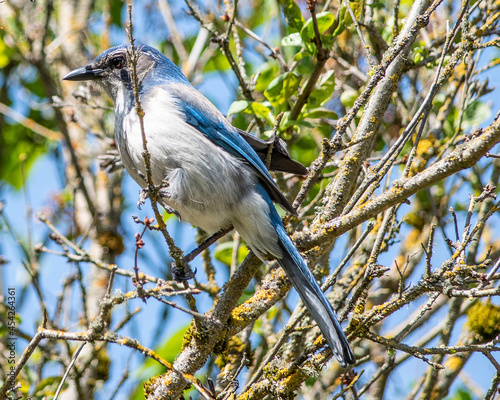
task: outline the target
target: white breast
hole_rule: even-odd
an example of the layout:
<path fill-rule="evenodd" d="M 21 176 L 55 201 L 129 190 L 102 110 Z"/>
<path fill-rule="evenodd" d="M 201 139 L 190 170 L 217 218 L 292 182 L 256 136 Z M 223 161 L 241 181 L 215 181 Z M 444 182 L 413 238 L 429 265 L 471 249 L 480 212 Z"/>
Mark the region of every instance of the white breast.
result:
<path fill-rule="evenodd" d="M 151 163 L 154 183 L 158 185 L 166 180 L 169 186 L 169 198 L 165 199 L 166 203 L 180 213 L 183 220 L 198 226 L 207 231 L 211 232 L 231 223 L 234 208 L 255 184 L 254 172 L 241 161 L 214 144 L 196 129 L 186 123 L 172 97 L 165 91 L 160 88 L 161 92 L 150 96 L 155 99 L 143 103 L 145 113 L 144 124 L 147 141 L 147 147 L 151 155 Z M 115 132 L 116 140 L 125 168 L 139 185 L 145 188 L 146 184 L 137 171 L 146 175 L 143 156 L 143 147 L 139 119 L 135 111 L 127 112 L 130 106 L 122 94 L 118 94 L 116 102 L 116 125 Z"/>

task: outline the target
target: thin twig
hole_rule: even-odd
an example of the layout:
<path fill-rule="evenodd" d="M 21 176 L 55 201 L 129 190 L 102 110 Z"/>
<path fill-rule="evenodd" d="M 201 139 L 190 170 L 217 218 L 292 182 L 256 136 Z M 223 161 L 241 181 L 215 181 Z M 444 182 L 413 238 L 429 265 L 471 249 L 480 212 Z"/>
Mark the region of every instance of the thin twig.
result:
<path fill-rule="evenodd" d="M 276 59 L 282 67 L 284 71 L 289 71 L 289 67 L 281 54 L 278 48 L 274 48 L 272 47 L 255 33 L 246 27 L 238 20 L 234 18 L 234 24 L 245 33 L 245 34 L 258 42 L 268 49 L 271 53 L 271 57 Z"/>
<path fill-rule="evenodd" d="M 363 48 L 366 58 L 367 59 L 370 66 L 370 67 L 374 68 L 377 64 L 372 54 L 372 52 L 370 48 L 367 44 L 365 40 L 359 24 L 353 11 L 351 8 L 348 0 L 344 0 L 344 4 L 348 11 L 350 15 L 357 32 Z"/>
<path fill-rule="evenodd" d="M 80 353 L 83 348 L 87 343 L 85 340 L 84 342 L 80 344 L 80 345 L 74 354 L 71 361 L 64 374 L 58 387 L 53 400 L 57 400 L 58 397 L 69 374 L 70 371 L 77 359 Z"/>

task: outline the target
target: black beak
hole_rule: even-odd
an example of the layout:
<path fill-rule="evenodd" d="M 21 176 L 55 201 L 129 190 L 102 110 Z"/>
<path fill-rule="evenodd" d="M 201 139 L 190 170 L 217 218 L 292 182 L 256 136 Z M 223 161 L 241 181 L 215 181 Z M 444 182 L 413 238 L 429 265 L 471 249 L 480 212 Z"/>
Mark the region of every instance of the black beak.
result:
<path fill-rule="evenodd" d="M 94 80 L 102 77 L 103 71 L 102 69 L 94 69 L 90 63 L 89 65 L 76 69 L 70 72 L 62 78 L 63 80 L 76 81 Z"/>

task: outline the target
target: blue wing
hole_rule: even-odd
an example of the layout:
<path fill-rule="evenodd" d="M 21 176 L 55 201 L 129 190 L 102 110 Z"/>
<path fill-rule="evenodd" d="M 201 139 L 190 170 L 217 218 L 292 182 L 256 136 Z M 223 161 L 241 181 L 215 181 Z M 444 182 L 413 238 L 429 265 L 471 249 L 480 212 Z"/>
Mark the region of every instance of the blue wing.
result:
<path fill-rule="evenodd" d="M 264 185 L 271 198 L 285 209 L 293 214 L 297 213 L 283 194 L 279 190 L 265 165 L 254 150 L 241 136 L 237 131 L 213 105 L 190 85 L 176 85 L 169 85 L 168 90 L 171 95 L 173 95 L 180 110 L 184 115 L 186 122 L 212 141 L 236 157 L 242 159 L 256 171 L 258 176 Z"/>

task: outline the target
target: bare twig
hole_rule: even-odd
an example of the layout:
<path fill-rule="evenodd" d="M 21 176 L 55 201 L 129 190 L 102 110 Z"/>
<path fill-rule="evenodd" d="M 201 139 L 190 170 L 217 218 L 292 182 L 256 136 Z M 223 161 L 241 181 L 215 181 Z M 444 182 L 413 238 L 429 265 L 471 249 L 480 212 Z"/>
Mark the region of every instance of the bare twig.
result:
<path fill-rule="evenodd" d="M 74 354 L 72 358 L 71 362 L 68 366 L 62 378 L 60 383 L 54 396 L 54 400 L 58 400 L 57 399 L 70 372 L 80 353 L 83 348 L 87 343 L 85 340 L 84 342 L 80 344 L 80 345 Z"/>
<path fill-rule="evenodd" d="M 358 22 L 354 13 L 350 6 L 350 5 L 348 0 L 344 0 L 344 4 L 348 11 L 350 15 L 355 27 L 362 45 L 366 58 L 367 59 L 370 66 L 370 67 L 374 68 L 377 64 L 373 56 L 370 48 L 366 42 Z"/>

